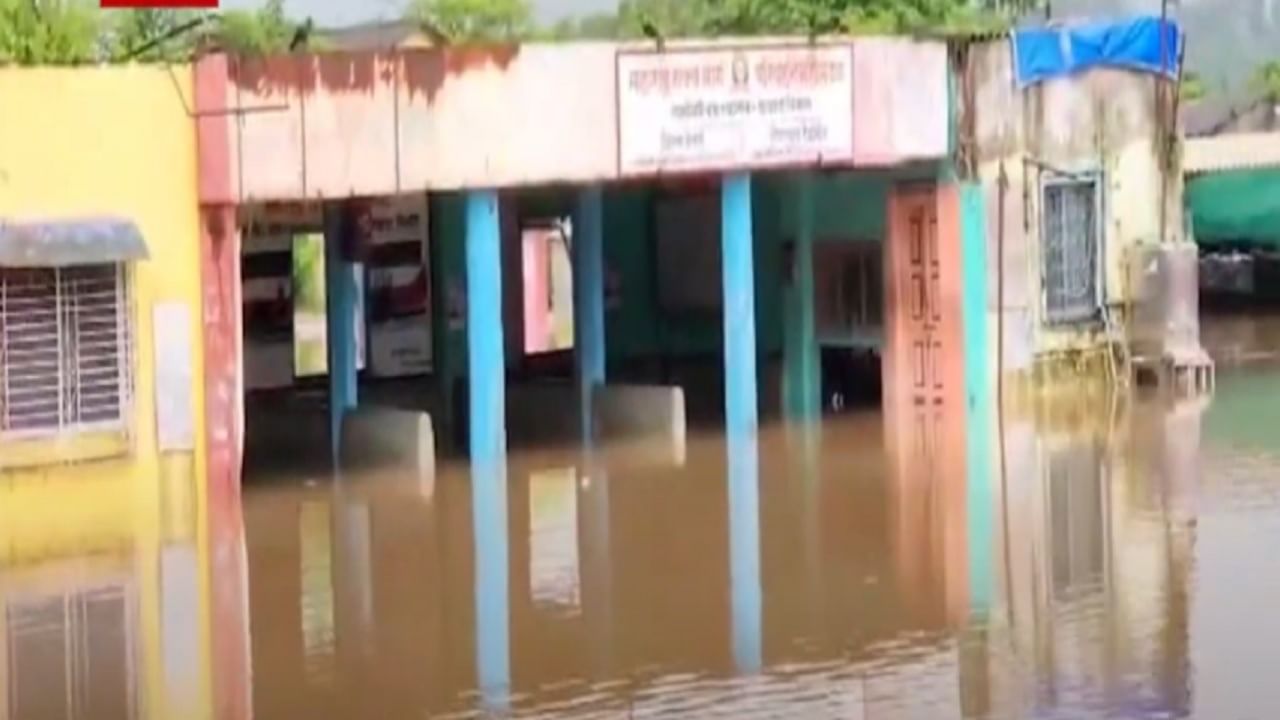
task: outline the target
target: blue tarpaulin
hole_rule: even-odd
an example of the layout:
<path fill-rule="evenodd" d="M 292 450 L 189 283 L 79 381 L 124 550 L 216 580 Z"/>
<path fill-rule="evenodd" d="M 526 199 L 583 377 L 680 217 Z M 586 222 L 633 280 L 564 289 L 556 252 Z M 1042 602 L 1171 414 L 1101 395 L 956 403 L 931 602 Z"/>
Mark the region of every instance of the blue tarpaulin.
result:
<path fill-rule="evenodd" d="M 1016 81 L 1021 88 L 1049 79 L 1068 75 L 1099 67 L 1114 67 L 1175 76 L 1185 36 L 1176 22 L 1155 17 L 1141 17 L 1121 22 L 1100 22 L 1015 30 L 1012 35 Z"/>

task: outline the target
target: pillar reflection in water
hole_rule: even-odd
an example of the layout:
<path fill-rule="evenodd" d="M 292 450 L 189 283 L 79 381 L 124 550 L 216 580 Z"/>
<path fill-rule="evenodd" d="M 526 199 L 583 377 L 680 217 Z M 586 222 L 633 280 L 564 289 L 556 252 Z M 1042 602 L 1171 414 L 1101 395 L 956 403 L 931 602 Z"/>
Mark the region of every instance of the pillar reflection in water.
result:
<path fill-rule="evenodd" d="M 609 482 L 604 462 L 589 447 L 585 461 L 583 474 L 578 486 L 578 519 L 582 566 L 582 602 L 591 646 L 592 666 L 599 677 L 608 677 L 612 669 L 613 625 L 610 508 Z"/>
<path fill-rule="evenodd" d="M 475 616 L 477 678 L 482 700 L 486 707 L 492 710 L 501 710 L 508 705 L 511 684 L 510 663 L 509 565 L 507 475 L 505 461 L 472 466 L 472 501 L 473 541 L 475 556 Z"/>
<path fill-rule="evenodd" d="M 336 600 L 337 645 L 345 661 L 361 665 L 372 654 L 374 647 L 374 591 L 371 514 L 369 503 L 365 500 L 354 497 L 342 481 L 334 485 L 335 501 L 336 545 L 335 572 L 337 588 Z"/>
<path fill-rule="evenodd" d="M 733 655 L 737 671 L 744 673 L 759 672 L 763 663 L 762 640 L 763 626 L 760 551 L 758 443 L 755 433 L 730 435 L 728 442 L 728 475 L 731 603 Z"/>

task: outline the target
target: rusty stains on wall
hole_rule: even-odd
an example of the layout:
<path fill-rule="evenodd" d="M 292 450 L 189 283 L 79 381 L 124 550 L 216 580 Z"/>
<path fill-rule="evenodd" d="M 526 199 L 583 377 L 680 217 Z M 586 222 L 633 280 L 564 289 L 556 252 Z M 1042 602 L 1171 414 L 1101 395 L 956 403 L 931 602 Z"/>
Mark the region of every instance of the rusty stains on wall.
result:
<path fill-rule="evenodd" d="M 449 77 L 492 68 L 505 72 L 520 54 L 521 46 L 516 43 L 400 51 L 349 51 L 329 53 L 306 53 L 257 57 L 248 56 L 229 58 L 230 80 L 240 90 L 270 98 L 288 97 L 320 91 L 335 93 L 343 92 L 372 93 L 375 85 L 403 82 L 410 94 L 423 94 L 431 101 Z"/>

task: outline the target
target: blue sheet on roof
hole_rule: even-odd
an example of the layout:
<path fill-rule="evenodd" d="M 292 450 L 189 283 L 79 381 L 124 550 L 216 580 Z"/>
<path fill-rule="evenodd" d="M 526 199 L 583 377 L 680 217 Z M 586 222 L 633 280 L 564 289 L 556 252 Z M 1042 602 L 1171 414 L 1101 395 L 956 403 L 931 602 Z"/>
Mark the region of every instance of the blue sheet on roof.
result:
<path fill-rule="evenodd" d="M 1012 35 L 1016 79 L 1019 87 L 1026 87 L 1048 79 L 1065 76 L 1098 67 L 1114 67 L 1175 76 L 1185 37 L 1181 29 L 1175 22 L 1154 17 L 1141 17 L 1123 22 L 1101 22 L 1050 27 L 1017 29 Z"/>

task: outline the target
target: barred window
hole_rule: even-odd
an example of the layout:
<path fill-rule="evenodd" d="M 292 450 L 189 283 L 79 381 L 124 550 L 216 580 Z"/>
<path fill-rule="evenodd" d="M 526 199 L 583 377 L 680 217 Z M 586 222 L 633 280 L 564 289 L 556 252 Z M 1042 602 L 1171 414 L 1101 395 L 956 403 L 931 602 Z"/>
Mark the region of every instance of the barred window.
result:
<path fill-rule="evenodd" d="M 1045 185 L 1043 195 L 1043 273 L 1045 289 L 1046 317 L 1049 323 L 1074 323 L 1094 320 L 1098 317 L 1101 305 L 1099 257 L 1099 207 L 1100 201 L 1098 180 L 1094 179 L 1057 180 Z"/>
<path fill-rule="evenodd" d="M 129 341 L 130 335 L 126 268 L 118 263 L 54 268 L 0 268 L 0 436 L 34 437 L 123 428 L 129 393 Z"/>

